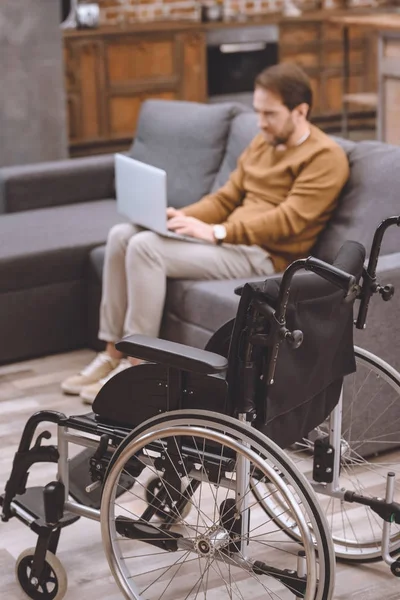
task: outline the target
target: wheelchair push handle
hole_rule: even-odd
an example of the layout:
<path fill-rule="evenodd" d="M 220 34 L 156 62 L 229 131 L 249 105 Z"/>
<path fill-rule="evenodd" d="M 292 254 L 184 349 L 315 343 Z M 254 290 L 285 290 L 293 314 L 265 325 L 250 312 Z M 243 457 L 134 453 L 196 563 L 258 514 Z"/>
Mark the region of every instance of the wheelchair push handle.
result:
<path fill-rule="evenodd" d="M 356 278 L 352 275 L 319 259 L 312 257 L 306 259 L 304 266 L 304 269 L 315 273 L 329 282 L 342 289 L 348 294 L 353 291 L 354 287 L 356 284 Z"/>
<path fill-rule="evenodd" d="M 394 288 L 392 284 L 380 285 L 377 280 L 376 273 L 383 238 L 385 233 L 388 228 L 394 225 L 400 226 L 400 216 L 393 216 L 385 219 L 380 223 L 375 232 L 367 267 L 363 273 L 363 280 L 360 295 L 359 294 L 360 304 L 358 314 L 355 323 L 356 329 L 365 329 L 370 300 L 373 294 L 379 293 L 384 301 L 391 300 L 394 294 Z"/>
<path fill-rule="evenodd" d="M 303 269 L 314 273 L 346 292 L 346 297 L 353 299 L 358 290 L 356 278 L 352 275 L 332 265 L 314 257 L 311 256 L 306 259 L 299 259 L 290 264 L 285 271 L 282 277 L 277 305 L 276 318 L 281 323 L 285 322 L 286 309 L 289 296 L 292 278 L 296 272 Z"/>

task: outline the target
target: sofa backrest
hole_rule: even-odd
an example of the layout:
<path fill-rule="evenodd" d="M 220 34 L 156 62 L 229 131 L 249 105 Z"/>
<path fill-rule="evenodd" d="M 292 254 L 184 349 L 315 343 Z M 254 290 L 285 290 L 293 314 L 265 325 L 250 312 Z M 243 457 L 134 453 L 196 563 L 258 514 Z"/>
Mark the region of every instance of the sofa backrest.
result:
<path fill-rule="evenodd" d="M 345 140 L 337 139 L 338 143 L 344 148 L 348 156 L 350 165 L 350 177 L 342 192 L 337 209 L 325 229 L 320 236 L 314 249 L 313 254 L 324 260 L 332 260 L 342 244 L 346 239 L 358 241 L 364 245 L 369 253 L 374 233 L 379 223 L 386 217 L 400 214 L 400 147 L 373 141 L 349 142 Z M 396 228 L 392 228 L 386 233 L 382 247 L 382 254 L 388 254 L 400 251 L 400 231 Z"/>
<path fill-rule="evenodd" d="M 228 179 L 231 172 L 236 168 L 237 160 L 246 147 L 257 134 L 259 131 L 257 124 L 257 118 L 256 114 L 250 111 L 246 110 L 233 118 L 231 125 L 225 154 L 220 168 L 215 178 L 212 191 L 216 191 L 220 187 L 225 184 Z"/>
<path fill-rule="evenodd" d="M 197 201 L 203 196 L 209 193 L 224 156 L 232 118 L 242 110 L 239 104 L 227 103 L 209 105 L 192 102 L 153 100 L 148 100 L 142 104 L 135 140 L 129 153 L 133 158 L 163 169 L 167 172 L 167 193 L 169 205 L 179 208 Z"/>

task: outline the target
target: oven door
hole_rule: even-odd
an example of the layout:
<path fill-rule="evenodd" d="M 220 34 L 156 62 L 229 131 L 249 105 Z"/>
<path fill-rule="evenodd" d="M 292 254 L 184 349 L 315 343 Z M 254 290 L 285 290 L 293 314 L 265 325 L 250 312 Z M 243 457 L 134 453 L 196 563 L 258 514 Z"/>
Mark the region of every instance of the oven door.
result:
<path fill-rule="evenodd" d="M 278 48 L 275 42 L 251 41 L 249 42 L 236 42 L 222 43 L 217 46 L 208 46 L 207 51 L 208 81 L 208 96 L 236 94 L 253 91 L 255 78 L 265 68 L 277 63 L 278 57 Z"/>

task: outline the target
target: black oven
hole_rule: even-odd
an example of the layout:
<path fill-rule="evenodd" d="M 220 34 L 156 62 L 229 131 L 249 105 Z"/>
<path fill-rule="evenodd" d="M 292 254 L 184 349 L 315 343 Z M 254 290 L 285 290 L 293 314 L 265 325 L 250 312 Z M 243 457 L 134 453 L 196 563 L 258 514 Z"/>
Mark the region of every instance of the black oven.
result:
<path fill-rule="evenodd" d="M 274 25 L 254 26 L 213 29 L 207 32 L 207 70 L 208 96 L 210 102 L 237 100 L 242 101 L 247 98 L 251 102 L 255 77 L 265 68 L 278 62 L 278 27 Z"/>

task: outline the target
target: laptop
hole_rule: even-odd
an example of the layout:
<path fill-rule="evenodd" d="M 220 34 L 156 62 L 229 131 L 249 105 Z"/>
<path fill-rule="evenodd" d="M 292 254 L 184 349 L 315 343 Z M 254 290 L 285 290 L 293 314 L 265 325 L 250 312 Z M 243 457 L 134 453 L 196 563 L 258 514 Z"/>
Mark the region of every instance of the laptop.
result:
<path fill-rule="evenodd" d="M 117 203 L 117 210 L 119 214 L 125 217 L 134 224 L 155 232 L 163 236 L 180 240 L 201 243 L 207 243 L 206 241 L 176 233 L 168 230 L 166 213 L 167 207 L 167 176 L 166 171 L 118 153 L 115 156 L 115 176 Z"/>

